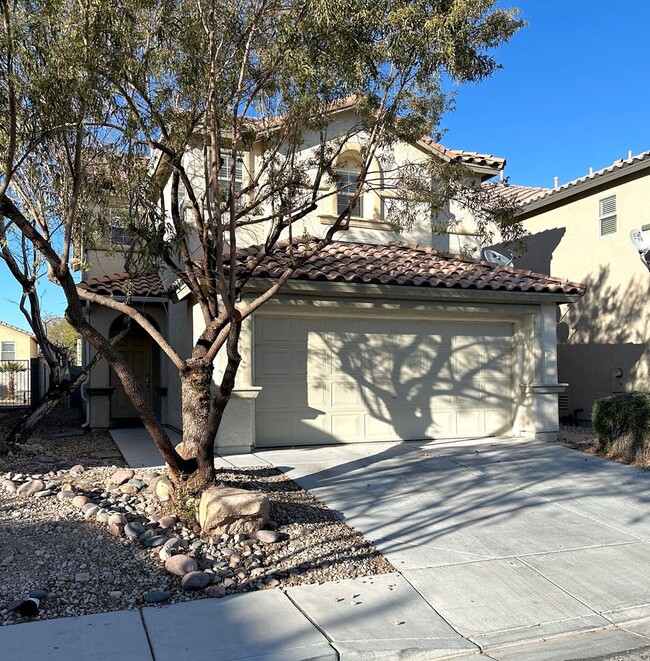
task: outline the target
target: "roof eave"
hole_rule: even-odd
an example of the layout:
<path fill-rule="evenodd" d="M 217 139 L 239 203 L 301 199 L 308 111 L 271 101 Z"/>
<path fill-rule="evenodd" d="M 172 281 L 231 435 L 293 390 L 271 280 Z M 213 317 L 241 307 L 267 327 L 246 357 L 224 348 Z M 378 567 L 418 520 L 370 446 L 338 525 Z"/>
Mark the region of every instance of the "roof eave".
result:
<path fill-rule="evenodd" d="M 594 177 L 581 182 L 556 189 L 545 195 L 522 206 L 518 216 L 524 219 L 541 211 L 546 207 L 552 204 L 558 204 L 592 189 L 612 183 L 617 180 L 650 168 L 650 158 L 645 158 L 634 163 L 624 166 L 619 167 L 614 170 L 600 174 L 596 173 Z"/>
<path fill-rule="evenodd" d="M 388 298 L 394 300 L 430 300 L 495 303 L 525 304 L 536 303 L 571 303 L 579 301 L 583 295 L 578 293 L 519 291 L 466 288 L 457 287 L 447 288 L 399 285 L 365 284 L 358 283 L 311 281 L 307 280 L 290 280 L 282 287 L 281 294 L 321 295 L 351 297 Z M 274 283 L 274 278 L 251 278 L 244 292 L 265 291 Z"/>

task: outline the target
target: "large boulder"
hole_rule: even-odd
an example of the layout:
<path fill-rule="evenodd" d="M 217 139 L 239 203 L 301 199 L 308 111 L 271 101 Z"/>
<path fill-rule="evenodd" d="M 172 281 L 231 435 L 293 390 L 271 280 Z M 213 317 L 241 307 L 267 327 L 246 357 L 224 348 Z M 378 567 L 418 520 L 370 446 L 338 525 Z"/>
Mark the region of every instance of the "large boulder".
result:
<path fill-rule="evenodd" d="M 198 522 L 204 532 L 209 535 L 244 533 L 251 536 L 264 527 L 269 518 L 270 510 L 270 503 L 268 497 L 261 493 L 228 487 L 219 487 L 215 486 L 207 489 L 202 493 L 199 505 Z"/>

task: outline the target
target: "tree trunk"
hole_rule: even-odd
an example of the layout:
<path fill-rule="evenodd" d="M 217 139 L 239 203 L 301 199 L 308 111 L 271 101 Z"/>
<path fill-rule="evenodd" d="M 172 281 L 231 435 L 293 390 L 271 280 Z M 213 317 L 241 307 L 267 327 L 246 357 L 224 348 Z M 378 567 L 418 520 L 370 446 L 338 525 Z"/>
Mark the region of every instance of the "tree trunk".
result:
<path fill-rule="evenodd" d="M 211 388 L 213 372 L 213 364 L 207 364 L 202 361 L 194 361 L 186 372 L 181 374 L 181 386 L 183 437 L 183 450 L 181 454 L 187 459 L 193 459 L 195 463 L 195 470 L 190 476 L 183 476 L 190 483 L 192 488 L 201 489 L 215 480 L 214 459 L 214 437 L 216 432 L 210 424 L 211 394 Z"/>

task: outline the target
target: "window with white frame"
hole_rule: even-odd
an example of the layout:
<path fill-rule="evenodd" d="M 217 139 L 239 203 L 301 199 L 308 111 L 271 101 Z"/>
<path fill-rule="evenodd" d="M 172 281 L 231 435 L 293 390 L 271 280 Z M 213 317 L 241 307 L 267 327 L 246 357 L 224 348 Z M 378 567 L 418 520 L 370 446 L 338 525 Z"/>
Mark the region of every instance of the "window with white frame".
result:
<path fill-rule="evenodd" d="M 218 177 L 219 181 L 223 186 L 223 190 L 229 190 L 231 174 L 232 174 L 233 159 L 231 154 L 222 154 L 221 159 L 221 166 Z M 235 163 L 234 184 L 234 188 L 235 194 L 243 189 L 243 158 L 237 158 Z"/>
<path fill-rule="evenodd" d="M 109 216 L 109 233 L 110 243 L 114 245 L 130 246 L 135 242 L 135 237 L 129 231 L 126 226 L 128 213 L 127 208 L 109 208 L 108 212 Z"/>
<path fill-rule="evenodd" d="M 16 359 L 16 347 L 14 341 L 2 341 L 0 345 L 0 360 L 5 361 L 12 361 Z"/>
<path fill-rule="evenodd" d="M 344 170 L 337 170 L 338 183 L 337 202 L 337 215 L 346 211 L 351 199 L 354 195 L 357 187 L 359 176 L 359 172 Z M 362 195 L 360 195 L 355 202 L 351 209 L 351 216 L 356 217 L 362 217 L 363 212 L 362 205 Z"/>
<path fill-rule="evenodd" d="M 616 233 L 617 229 L 617 205 L 616 196 L 614 195 L 599 200 L 599 232 L 600 236 L 603 236 Z"/>

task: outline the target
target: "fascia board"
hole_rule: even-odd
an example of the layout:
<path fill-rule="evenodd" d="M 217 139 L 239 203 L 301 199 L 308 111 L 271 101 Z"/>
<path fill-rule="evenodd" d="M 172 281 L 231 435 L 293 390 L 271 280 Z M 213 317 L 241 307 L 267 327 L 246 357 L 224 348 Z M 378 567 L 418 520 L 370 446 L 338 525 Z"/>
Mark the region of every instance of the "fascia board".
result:
<path fill-rule="evenodd" d="M 482 290 L 458 289 L 446 289 L 370 284 L 351 284 L 351 283 L 291 281 L 285 284 L 281 290 L 282 294 L 296 294 L 333 297 L 358 297 L 381 298 L 395 300 L 416 300 L 507 303 L 512 304 L 541 303 L 569 303 L 579 301 L 582 297 L 576 294 Z M 262 278 L 250 279 L 244 293 L 253 291 L 263 292 L 273 284 L 273 280 Z"/>
<path fill-rule="evenodd" d="M 650 167 L 650 158 L 647 158 L 627 166 L 623 166 L 612 171 L 601 174 L 595 174 L 594 177 L 582 182 L 570 185 L 565 188 L 560 188 L 536 200 L 534 200 L 522 206 L 518 215 L 526 218 L 538 211 L 542 211 L 547 206 L 556 204 L 571 198 L 584 192 L 608 184 L 612 184 L 619 179 L 632 175 Z"/>

